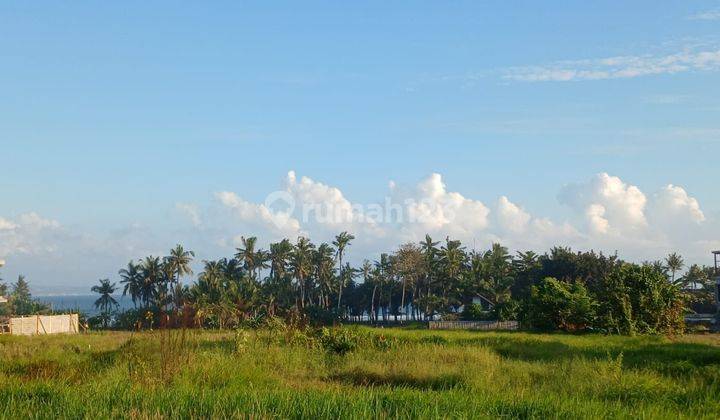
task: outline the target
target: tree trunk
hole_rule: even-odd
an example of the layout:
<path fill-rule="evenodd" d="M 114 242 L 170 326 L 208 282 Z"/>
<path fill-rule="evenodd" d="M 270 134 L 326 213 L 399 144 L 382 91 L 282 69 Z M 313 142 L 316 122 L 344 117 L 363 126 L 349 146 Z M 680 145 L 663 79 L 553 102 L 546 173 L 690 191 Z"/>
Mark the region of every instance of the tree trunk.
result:
<path fill-rule="evenodd" d="M 343 253 L 339 252 L 339 266 L 340 264 L 339 271 L 339 281 L 338 300 L 337 309 L 340 310 L 341 304 L 342 294 L 344 283 L 343 269 L 342 262 L 342 254 Z"/>
<path fill-rule="evenodd" d="M 300 305 L 304 310 L 304 303 L 305 293 L 304 280 L 301 276 L 299 279 L 300 287 Z"/>
<path fill-rule="evenodd" d="M 404 276 L 403 278 L 402 290 L 401 301 L 401 305 L 400 309 L 402 310 L 401 317 L 402 320 L 402 315 L 405 314 L 406 310 L 405 305 L 406 282 L 406 278 Z"/>

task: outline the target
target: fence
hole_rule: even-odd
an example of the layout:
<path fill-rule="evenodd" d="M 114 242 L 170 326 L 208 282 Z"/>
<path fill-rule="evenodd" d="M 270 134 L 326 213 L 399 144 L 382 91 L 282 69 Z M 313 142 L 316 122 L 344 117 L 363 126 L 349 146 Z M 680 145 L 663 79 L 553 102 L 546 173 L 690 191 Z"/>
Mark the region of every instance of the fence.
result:
<path fill-rule="evenodd" d="M 69 333 L 74 334 L 79 332 L 79 323 L 78 314 L 67 314 L 65 315 L 37 315 L 31 316 L 10 318 L 8 323 L 9 329 L 9 333 L 13 335 L 38 335 L 64 333 Z"/>
<path fill-rule="evenodd" d="M 429 329 L 452 329 L 475 330 L 518 330 L 518 321 L 429 321 Z"/>

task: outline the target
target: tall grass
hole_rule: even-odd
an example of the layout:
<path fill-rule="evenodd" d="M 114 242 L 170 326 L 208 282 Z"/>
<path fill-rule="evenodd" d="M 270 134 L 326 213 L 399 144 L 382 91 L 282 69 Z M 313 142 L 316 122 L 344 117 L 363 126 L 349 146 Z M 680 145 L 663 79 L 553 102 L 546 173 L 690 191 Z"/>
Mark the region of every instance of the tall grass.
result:
<path fill-rule="evenodd" d="M 270 331 L 209 332 L 205 331 L 160 331 L 145 333 L 96 333 L 76 336 L 0 337 L 0 418 L 190 417 L 333 418 L 390 417 L 415 418 L 441 417 L 580 418 L 716 418 L 720 410 L 720 341 L 715 338 L 689 337 L 682 338 L 549 335 L 518 333 L 410 330 L 365 328 L 349 333 L 326 332 L 310 338 Z M 355 336 L 362 338 L 346 345 Z"/>

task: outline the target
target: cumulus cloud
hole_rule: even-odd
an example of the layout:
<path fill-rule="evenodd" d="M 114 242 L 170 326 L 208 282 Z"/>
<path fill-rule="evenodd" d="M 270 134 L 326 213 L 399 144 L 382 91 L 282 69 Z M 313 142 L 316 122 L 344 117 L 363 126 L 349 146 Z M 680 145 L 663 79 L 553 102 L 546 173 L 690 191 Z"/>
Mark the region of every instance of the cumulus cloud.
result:
<path fill-rule="evenodd" d="M 703 223 L 706 219 L 704 214 L 700 207 L 699 202 L 694 198 L 689 196 L 687 192 L 681 187 L 669 184 L 654 195 L 652 205 L 652 211 L 656 217 L 665 222 L 680 221 L 685 221 L 697 224 Z"/>
<path fill-rule="evenodd" d="M 427 178 L 419 182 L 410 194 L 398 194 L 397 190 L 392 202 L 401 204 L 405 214 L 403 220 L 399 221 L 399 228 L 406 236 L 423 234 L 422 232 L 452 235 L 462 238 L 472 237 L 473 232 L 482 231 L 488 226 L 488 217 L 490 210 L 480 201 L 467 198 L 458 192 L 448 191 L 446 186 L 440 174 L 434 173 Z"/>
<path fill-rule="evenodd" d="M 64 232 L 60 229 L 60 225 L 57 221 L 44 218 L 36 213 L 32 212 L 23 214 L 12 220 L 0 217 L 0 257 L 6 257 L 19 254 L 39 254 L 51 252 L 59 245 L 59 241 L 62 237 Z"/>
<path fill-rule="evenodd" d="M 371 236 L 384 236 L 383 230 L 377 226 L 376 219 L 370 215 L 373 209 L 353 204 L 337 187 L 333 187 L 305 176 L 298 180 L 294 171 L 289 171 L 285 179 L 284 191 L 293 202 L 298 211 L 298 217 L 316 231 L 323 230 L 327 234 L 331 232 L 348 231 Z"/>
<path fill-rule="evenodd" d="M 266 205 L 252 203 L 242 199 L 237 194 L 232 192 L 223 191 L 216 193 L 216 197 L 223 206 L 230 210 L 235 217 L 235 221 L 242 223 L 246 229 L 269 230 L 273 237 L 293 237 L 302 234 L 299 221 L 286 212 L 272 212 Z"/>
<path fill-rule="evenodd" d="M 498 200 L 497 207 L 497 217 L 499 225 L 501 228 L 514 233 L 521 233 L 525 231 L 531 218 L 530 214 L 517 205 L 513 203 L 505 196 L 501 196 Z"/>
<path fill-rule="evenodd" d="M 552 217 L 534 215 L 506 196 L 499 197 L 491 206 L 449 188 L 440 174 L 434 173 L 412 185 L 400 185 L 390 180 L 385 198 L 368 204 L 354 202 L 339 188 L 290 171 L 281 184 L 281 189 L 268 195 L 281 197 L 283 206 L 277 209 L 276 202 L 252 203 L 231 192 L 216 193 L 216 200 L 222 209 L 231 210 L 232 218 L 199 214 L 198 219 L 221 219 L 227 223 L 214 229 L 217 243 L 230 248 L 239 235 L 255 235 L 267 241 L 283 237 L 308 236 L 317 241 L 329 241 L 337 233 L 346 230 L 356 235 L 353 250 L 363 257 L 390 250 L 402 242 L 419 240 L 427 233 L 439 240 L 447 236 L 483 247 L 496 240 L 515 249 L 533 249 L 541 251 L 556 245 L 613 252 L 617 250 L 630 259 L 660 258 L 665 252 L 699 248 L 692 240 L 712 240 L 701 232 L 688 230 L 688 226 L 700 226 L 707 220 L 698 202 L 681 187 L 669 184 L 649 196 L 636 186 L 608 173 L 600 173 L 586 181 L 567 185 L 560 189 L 559 201 L 574 210 L 574 220 L 556 220 Z"/>
<path fill-rule="evenodd" d="M 17 225 L 11 221 L 0 217 L 0 231 L 5 230 L 11 230 L 16 229 Z"/>
<path fill-rule="evenodd" d="M 703 244 L 711 243 L 720 231 L 720 226 L 717 220 L 709 221 L 700 206 L 699 202 L 682 187 L 670 184 L 648 196 L 638 188 L 606 173 L 600 173 L 585 183 L 573 184 L 563 187 L 559 196 L 560 202 L 574 209 L 583 218 L 585 226 L 584 239 L 574 242 L 581 246 L 605 249 L 615 249 L 630 258 L 641 259 L 655 259 L 669 252 L 688 252 L 690 258 L 702 258 L 710 249 L 703 249 Z"/>
<path fill-rule="evenodd" d="M 645 216 L 646 196 L 638 187 L 627 184 L 618 177 L 603 173 L 599 173 L 588 182 L 568 185 L 563 188 L 559 196 L 559 201 L 585 214 L 587 224 L 594 233 L 608 233 L 621 234 L 639 230 L 647 226 L 647 221 Z"/>
<path fill-rule="evenodd" d="M 558 200 L 572 210 L 568 220 L 558 219 L 558 215 L 536 215 L 506 196 L 500 196 L 489 206 L 448 186 L 440 174 L 434 173 L 409 186 L 389 181 L 387 191 L 371 203 L 355 203 L 338 187 L 290 171 L 278 184 L 281 188 L 269 193 L 264 202 L 253 202 L 232 191 L 219 191 L 206 203 L 182 203 L 174 206 L 183 217 L 180 228 L 138 224 L 98 234 L 89 234 L 34 213 L 27 213 L 12 218 L 0 217 L 0 257 L 8 260 L 9 270 L 29 274 L 37 287 L 68 291 L 63 281 L 70 279 L 85 286 L 101 277 L 112 277 L 129 259 L 151 254 L 160 255 L 178 242 L 197 252 L 198 260 L 216 258 L 232 254 L 241 236 L 257 236 L 262 247 L 282 238 L 310 237 L 314 242 L 331 241 L 337 233 L 346 230 L 357 236 L 347 257 L 353 262 L 392 250 L 400 243 L 420 240 L 427 233 L 439 241 L 449 236 L 482 250 L 496 240 L 516 251 L 531 249 L 542 252 L 553 246 L 568 246 L 578 249 L 593 249 L 611 253 L 617 250 L 621 256 L 633 260 L 655 259 L 674 251 L 683 253 L 688 261 L 701 262 L 710 248 L 717 244 L 720 225 L 684 187 L 669 184 L 647 194 L 638 187 L 614 175 L 600 173 L 583 182 L 566 185 L 560 189 Z"/>
<path fill-rule="evenodd" d="M 720 69 L 720 49 L 716 50 L 695 51 L 687 48 L 687 50 L 667 55 L 653 55 L 619 56 L 596 59 L 561 61 L 547 65 L 516 67 L 508 69 L 502 77 L 507 80 L 527 82 L 563 82 L 572 81 L 617 79 L 632 78 L 651 75 L 670 74 L 692 71 L 716 71 Z"/>

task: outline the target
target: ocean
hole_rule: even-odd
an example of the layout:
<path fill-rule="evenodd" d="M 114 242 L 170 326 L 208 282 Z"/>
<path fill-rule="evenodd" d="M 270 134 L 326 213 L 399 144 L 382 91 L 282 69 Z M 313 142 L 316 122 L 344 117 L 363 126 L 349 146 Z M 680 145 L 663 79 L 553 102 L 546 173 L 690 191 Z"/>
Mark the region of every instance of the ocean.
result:
<path fill-rule="evenodd" d="M 33 295 L 33 299 L 49 304 L 53 310 L 77 310 L 90 316 L 98 315 L 99 309 L 95 308 L 94 303 L 100 295 Z M 119 310 L 123 310 L 133 308 L 133 304 L 129 296 L 113 295 L 119 305 Z"/>

